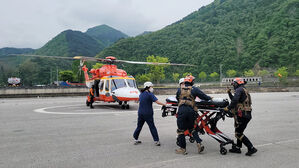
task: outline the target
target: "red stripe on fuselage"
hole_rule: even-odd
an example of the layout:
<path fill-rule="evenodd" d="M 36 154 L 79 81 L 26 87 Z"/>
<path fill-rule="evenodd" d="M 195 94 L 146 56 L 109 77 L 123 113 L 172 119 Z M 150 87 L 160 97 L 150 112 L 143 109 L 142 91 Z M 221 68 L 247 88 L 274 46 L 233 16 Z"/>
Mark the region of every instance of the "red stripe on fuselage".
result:
<path fill-rule="evenodd" d="M 94 100 L 94 101 L 98 101 L 111 102 L 115 102 L 115 100 L 111 97 L 113 96 L 109 96 L 101 95 L 99 97 L 95 97 Z M 140 99 L 138 98 L 134 98 L 122 97 L 118 97 L 117 96 L 118 100 L 123 101 L 137 101 Z"/>

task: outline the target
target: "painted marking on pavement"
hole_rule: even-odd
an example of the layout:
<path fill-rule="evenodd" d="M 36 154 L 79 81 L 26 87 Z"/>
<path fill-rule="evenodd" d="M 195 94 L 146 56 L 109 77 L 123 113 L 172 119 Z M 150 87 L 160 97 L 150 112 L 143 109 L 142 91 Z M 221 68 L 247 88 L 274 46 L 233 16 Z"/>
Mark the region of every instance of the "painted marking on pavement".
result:
<path fill-rule="evenodd" d="M 149 167 L 161 167 L 158 165 L 162 165 L 168 163 L 179 161 L 183 160 L 196 158 L 200 156 L 199 155 L 195 155 L 193 156 L 188 156 L 180 158 L 173 159 L 161 161 L 160 162 L 156 162 L 140 165 L 134 166 L 129 168 Z M 257 145 L 254 146 L 258 147 L 261 147 L 271 145 L 287 143 L 292 142 L 299 141 L 299 139 L 292 139 L 288 140 L 280 141 L 269 143 Z M 216 153 L 217 152 L 212 152 L 208 154 Z"/>
<path fill-rule="evenodd" d="M 61 108 L 74 107 L 79 106 L 83 106 L 81 105 L 71 105 L 67 106 L 54 106 L 42 108 L 37 109 L 33 110 L 33 112 L 47 114 L 55 114 L 72 115 L 101 115 L 108 114 L 121 115 L 126 114 L 124 115 L 135 113 L 137 113 L 137 110 L 132 110 L 114 111 L 110 111 L 92 112 L 83 112 L 80 110 L 78 110 L 82 112 L 67 112 L 63 111 L 64 112 L 58 111 L 50 111 L 50 109 Z M 113 110 L 118 110 L 113 108 L 112 108 L 108 107 Z M 154 111 L 159 110 L 161 109 L 154 109 Z M 94 109 L 92 110 L 96 110 L 98 109 Z M 102 109 L 101 109 L 99 110 L 104 110 Z M 87 111 L 86 109 L 85 111 Z M 105 107 L 106 109 L 106 106 Z"/>

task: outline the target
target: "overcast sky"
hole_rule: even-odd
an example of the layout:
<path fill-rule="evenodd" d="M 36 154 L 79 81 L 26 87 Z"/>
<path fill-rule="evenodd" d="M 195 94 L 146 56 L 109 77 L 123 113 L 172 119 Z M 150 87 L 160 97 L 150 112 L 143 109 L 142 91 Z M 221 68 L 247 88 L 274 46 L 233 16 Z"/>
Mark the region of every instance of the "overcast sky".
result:
<path fill-rule="evenodd" d="M 130 36 L 134 36 L 146 31 L 153 31 L 161 29 L 166 26 L 181 19 L 194 11 L 198 10 L 201 6 L 210 4 L 214 0 L 0 0 L 0 48 L 4 47 L 31 48 L 39 48 L 58 34 L 63 31 L 68 29 L 77 30 L 84 32 L 89 28 L 99 25 L 104 24 L 108 25 Z"/>

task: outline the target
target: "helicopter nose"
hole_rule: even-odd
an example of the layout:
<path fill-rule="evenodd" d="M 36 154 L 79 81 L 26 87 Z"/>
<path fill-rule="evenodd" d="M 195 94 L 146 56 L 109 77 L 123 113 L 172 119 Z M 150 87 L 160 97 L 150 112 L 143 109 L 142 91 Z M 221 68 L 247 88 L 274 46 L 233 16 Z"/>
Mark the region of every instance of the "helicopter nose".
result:
<path fill-rule="evenodd" d="M 140 93 L 138 89 L 134 88 L 127 87 L 123 88 L 117 89 L 112 92 L 114 96 L 116 96 L 119 100 L 124 99 L 127 99 L 138 100 L 139 96 Z M 125 101 L 127 100 L 123 100 Z"/>

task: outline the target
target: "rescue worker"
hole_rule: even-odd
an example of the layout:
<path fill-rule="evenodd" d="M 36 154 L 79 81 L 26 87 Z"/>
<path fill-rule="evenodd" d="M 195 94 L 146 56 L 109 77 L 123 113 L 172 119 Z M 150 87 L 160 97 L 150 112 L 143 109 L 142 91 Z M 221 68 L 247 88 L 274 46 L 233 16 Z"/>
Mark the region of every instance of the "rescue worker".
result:
<path fill-rule="evenodd" d="M 91 109 L 95 107 L 92 105 L 94 102 L 94 85 L 92 85 L 92 86 L 89 90 L 90 103 L 89 101 L 90 105 L 90 107 Z"/>
<path fill-rule="evenodd" d="M 242 143 L 248 148 L 248 152 L 246 154 L 247 156 L 251 156 L 253 154 L 257 152 L 257 150 L 252 144 L 248 138 L 244 135 L 244 131 L 252 117 L 251 114 L 252 109 L 251 104 L 251 99 L 250 95 L 247 90 L 244 86 L 246 84 L 243 80 L 242 78 L 235 78 L 232 84 L 236 93 L 233 96 L 230 89 L 227 90 L 229 96 L 231 100 L 231 102 L 228 107 L 227 107 L 223 110 L 227 111 L 231 110 L 234 115 L 235 123 L 235 136 L 237 139 L 237 144 L 232 146 L 233 147 L 229 151 L 233 153 L 241 153 Z"/>
<path fill-rule="evenodd" d="M 204 150 L 204 146 L 200 143 L 203 141 L 199 138 L 198 132 L 194 129 L 195 122 L 198 115 L 196 106 L 195 105 L 195 98 L 198 97 L 201 99 L 207 100 L 211 100 L 212 98 L 203 93 L 199 88 L 193 86 L 195 78 L 191 75 L 189 75 L 184 78 L 184 84 L 181 89 L 180 87 L 178 90 L 176 94 L 176 98 L 177 98 L 179 104 L 178 104 L 177 127 L 178 127 L 177 131 L 178 135 L 177 139 L 178 145 L 181 148 L 174 150 L 178 154 L 187 154 L 186 149 L 186 142 L 184 132 L 187 130 L 189 130 L 195 140 L 196 140 L 198 149 L 198 153 L 200 153 Z"/>
<path fill-rule="evenodd" d="M 179 81 L 179 85 L 181 89 L 184 85 L 184 79 L 186 78 L 180 78 Z"/>
<path fill-rule="evenodd" d="M 149 128 L 155 144 L 156 146 L 160 146 L 159 138 L 157 130 L 154 123 L 153 113 L 153 109 L 152 104 L 154 102 L 160 105 L 166 106 L 166 104 L 159 101 L 153 93 L 153 91 L 154 91 L 152 82 L 146 82 L 144 83 L 144 87 L 141 91 L 141 93 L 139 97 L 138 119 L 136 131 L 135 129 L 133 136 L 135 140 L 134 143 L 136 145 L 140 144 L 141 142 L 139 139 L 138 141 L 139 135 L 145 122 L 148 124 Z"/>

